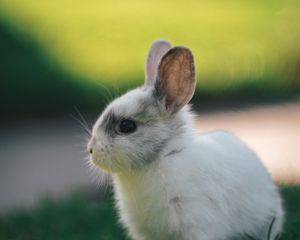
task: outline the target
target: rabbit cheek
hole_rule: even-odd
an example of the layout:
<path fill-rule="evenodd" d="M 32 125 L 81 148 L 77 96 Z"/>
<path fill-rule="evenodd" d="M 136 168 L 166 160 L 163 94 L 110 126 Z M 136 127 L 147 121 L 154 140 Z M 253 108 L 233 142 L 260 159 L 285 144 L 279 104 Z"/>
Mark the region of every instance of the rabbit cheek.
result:
<path fill-rule="evenodd" d="M 107 146 L 95 148 L 95 149 L 91 157 L 93 164 L 105 171 L 112 173 L 120 172 L 128 170 L 130 170 L 132 166 L 131 167 L 132 163 L 127 159 L 126 152 L 122 151 L 122 147 L 118 146 L 114 146 L 113 144 L 109 145 L 109 143 Z"/>

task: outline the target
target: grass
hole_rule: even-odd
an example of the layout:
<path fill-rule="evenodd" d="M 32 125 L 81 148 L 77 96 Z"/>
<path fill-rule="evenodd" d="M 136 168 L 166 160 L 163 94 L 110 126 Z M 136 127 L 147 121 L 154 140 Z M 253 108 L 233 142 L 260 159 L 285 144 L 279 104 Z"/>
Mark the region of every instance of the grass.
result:
<path fill-rule="evenodd" d="M 0 218 L 0 239 L 7 240 L 13 239 L 24 240 L 36 240 L 41 239 L 45 240 L 58 239 L 70 240 L 68 239 L 85 240 L 108 240 L 127 239 L 123 231 L 117 223 L 116 212 L 113 207 L 111 196 L 107 195 L 104 197 L 87 197 L 87 195 L 75 194 L 62 201 L 49 200 L 45 200 L 36 208 L 32 210 L 20 210 L 14 213 L 9 214 Z M 287 220 L 281 240 L 300 240 L 300 186 L 287 186 L 280 189 L 283 197 Z"/>
<path fill-rule="evenodd" d="M 7 240 L 19 239 L 22 240 L 45 240 L 56 239 L 69 240 L 74 239 L 78 240 L 83 239 L 111 240 L 120 239 L 126 239 L 125 235 L 121 229 L 117 224 L 117 220 L 116 213 L 113 209 L 113 205 L 111 200 L 109 197 L 103 198 L 89 198 L 81 194 L 75 194 L 62 201 L 48 200 L 44 200 L 40 205 L 40 206 L 30 211 L 22 210 L 1 218 L 0 223 L 0 239 Z"/>

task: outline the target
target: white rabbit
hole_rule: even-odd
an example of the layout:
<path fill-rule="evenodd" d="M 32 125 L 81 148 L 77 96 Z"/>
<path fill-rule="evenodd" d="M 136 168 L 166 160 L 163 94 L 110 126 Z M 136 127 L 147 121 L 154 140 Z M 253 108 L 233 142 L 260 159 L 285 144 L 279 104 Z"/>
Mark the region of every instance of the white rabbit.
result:
<path fill-rule="evenodd" d="M 270 176 L 254 152 L 235 136 L 225 131 L 219 131 L 198 135 L 193 122 L 193 117 L 187 105 L 193 95 L 195 88 L 195 72 L 193 55 L 190 50 L 184 47 L 172 47 L 167 41 L 157 41 L 151 47 L 146 65 L 146 78 L 144 86 L 133 90 L 110 103 L 95 124 L 88 147 L 93 164 L 111 173 L 113 179 L 116 203 L 122 224 L 127 228 L 130 236 L 136 240 L 211 240 L 244 239 L 244 236 L 250 236 L 254 239 L 266 239 L 270 222 L 274 220 L 270 239 L 274 239 L 280 233 L 283 222 L 283 212 L 280 195 Z"/>

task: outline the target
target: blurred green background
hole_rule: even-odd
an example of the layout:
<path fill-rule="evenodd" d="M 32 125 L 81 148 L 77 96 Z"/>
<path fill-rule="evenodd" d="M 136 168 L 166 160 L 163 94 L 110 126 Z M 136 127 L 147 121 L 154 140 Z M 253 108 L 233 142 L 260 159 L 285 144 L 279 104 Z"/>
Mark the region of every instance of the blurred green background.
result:
<path fill-rule="evenodd" d="M 154 40 L 164 38 L 176 45 L 185 45 L 192 49 L 195 57 L 198 79 L 197 88 L 193 102 L 197 110 L 209 109 L 220 106 L 222 110 L 229 106 L 240 108 L 242 104 L 275 103 L 300 97 L 300 0 L 269 0 L 261 1 L 231 0 L 227 1 L 173 0 L 158 1 L 118 0 L 113 1 L 93 0 L 82 1 L 76 0 L 0 0 L 0 108 L 1 112 L 0 141 L 0 232 L 0 239 L 104 239 L 125 239 L 125 235 L 118 224 L 110 193 L 95 195 L 98 190 L 87 191 L 87 171 L 81 166 L 79 150 L 73 148 L 75 141 L 69 136 L 78 134 L 73 120 L 68 115 L 76 113 L 75 107 L 94 120 L 108 102 L 125 91 L 144 82 L 144 63 L 149 47 Z M 288 219 L 283 236 L 284 240 L 300 240 L 300 191 L 298 186 L 282 187 Z M 86 139 L 81 145 L 85 148 Z"/>
<path fill-rule="evenodd" d="M 221 1 L 137 1 L 96 1 L 58 0 L 46 1 L 24 0 L 1 0 L 0 11 L 0 53 L 1 92 L 0 101 L 5 112 L 15 113 L 58 112 L 75 105 L 85 109 L 100 109 L 108 101 L 102 95 L 108 96 L 106 88 L 115 94 L 142 83 L 144 63 L 149 46 L 155 39 L 164 38 L 169 40 L 175 45 L 186 45 L 192 49 L 196 59 L 198 83 L 195 101 L 208 102 L 215 98 L 236 100 L 251 99 L 252 101 L 291 97 L 299 93 L 300 85 L 300 21 L 299 16 L 300 2 L 295 0 L 279 1 L 243 1 L 239 0 Z"/>

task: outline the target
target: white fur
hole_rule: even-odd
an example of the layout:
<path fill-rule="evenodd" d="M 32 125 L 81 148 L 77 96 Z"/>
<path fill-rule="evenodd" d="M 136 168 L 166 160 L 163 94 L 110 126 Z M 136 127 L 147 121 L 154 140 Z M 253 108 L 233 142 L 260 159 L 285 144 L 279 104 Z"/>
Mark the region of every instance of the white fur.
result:
<path fill-rule="evenodd" d="M 183 148 L 182 152 L 158 159 L 146 168 L 133 174 L 114 174 L 114 182 L 117 205 L 121 215 L 121 221 L 129 230 L 131 236 L 135 239 L 144 240 L 158 239 L 211 240 L 221 240 L 228 239 L 239 233 L 247 233 L 260 239 L 265 239 L 272 218 L 276 217 L 272 233 L 273 238 L 281 229 L 283 221 L 283 212 L 279 194 L 269 175 L 255 154 L 250 150 L 236 137 L 226 132 L 220 131 L 210 133 L 196 137 L 192 129 L 168 144 L 162 156 L 175 147 Z M 258 229 L 263 229 L 265 236 L 257 236 Z"/>

